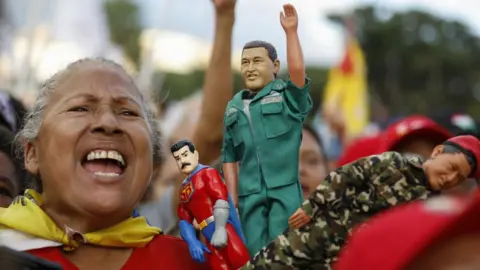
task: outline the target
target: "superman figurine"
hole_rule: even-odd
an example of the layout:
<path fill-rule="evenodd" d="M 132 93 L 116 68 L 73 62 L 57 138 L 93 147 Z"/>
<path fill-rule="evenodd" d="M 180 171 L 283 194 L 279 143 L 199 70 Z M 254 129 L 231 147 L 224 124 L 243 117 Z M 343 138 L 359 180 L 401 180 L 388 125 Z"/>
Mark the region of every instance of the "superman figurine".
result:
<path fill-rule="evenodd" d="M 213 168 L 199 164 L 198 154 L 193 143 L 187 140 L 181 140 L 171 146 L 171 152 L 180 171 L 188 176 L 182 184 L 180 191 L 180 201 L 178 208 L 179 225 L 181 237 L 187 242 L 191 256 L 197 262 L 204 262 L 208 261 L 212 269 L 235 270 L 243 266 L 250 259 L 241 228 L 238 216 L 226 186 L 217 170 Z M 192 224 L 195 219 L 207 243 L 206 247 L 196 236 L 195 230 Z M 205 252 L 209 254 L 205 257 Z"/>

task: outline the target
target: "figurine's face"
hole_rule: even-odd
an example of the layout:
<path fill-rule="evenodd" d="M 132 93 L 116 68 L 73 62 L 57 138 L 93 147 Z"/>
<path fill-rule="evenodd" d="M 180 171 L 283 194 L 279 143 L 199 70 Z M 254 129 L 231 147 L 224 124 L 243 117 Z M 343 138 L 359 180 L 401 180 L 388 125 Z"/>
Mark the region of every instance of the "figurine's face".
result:
<path fill-rule="evenodd" d="M 471 172 L 471 167 L 468 162 L 465 155 L 462 153 L 443 153 L 443 145 L 439 145 L 432 151 L 431 158 L 424 162 L 423 167 L 430 185 L 432 189 L 437 190 L 437 191 L 450 189 L 462 183 L 467 179 Z"/>
<path fill-rule="evenodd" d="M 198 157 L 198 153 L 196 150 L 192 153 L 189 148 L 188 146 L 184 146 L 179 150 L 173 153 L 173 156 L 180 171 L 185 174 L 190 174 L 197 167 L 199 158 Z"/>
<path fill-rule="evenodd" d="M 279 70 L 280 64 L 279 60 L 272 61 L 268 56 L 268 51 L 262 47 L 256 48 L 251 48 L 243 50 L 242 56 L 241 67 L 241 73 L 245 84 L 248 89 L 252 91 L 259 91 L 263 88 L 275 78 L 274 74 L 277 74 Z"/>

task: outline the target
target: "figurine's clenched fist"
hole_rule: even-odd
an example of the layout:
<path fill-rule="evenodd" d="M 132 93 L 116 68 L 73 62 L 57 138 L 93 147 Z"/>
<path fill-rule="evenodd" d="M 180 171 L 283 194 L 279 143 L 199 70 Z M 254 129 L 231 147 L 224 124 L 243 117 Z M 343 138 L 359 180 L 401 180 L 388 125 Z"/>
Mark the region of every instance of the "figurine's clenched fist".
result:
<path fill-rule="evenodd" d="M 282 26 L 285 31 L 285 32 L 295 30 L 297 30 L 298 24 L 298 18 L 296 10 L 294 6 L 290 4 L 287 4 L 283 6 L 283 12 L 280 12 L 280 21 Z"/>
<path fill-rule="evenodd" d="M 220 228 L 216 228 L 214 232 L 210 242 L 213 247 L 220 248 L 225 247 L 227 244 L 227 233 L 225 228 L 223 227 L 218 227 Z"/>

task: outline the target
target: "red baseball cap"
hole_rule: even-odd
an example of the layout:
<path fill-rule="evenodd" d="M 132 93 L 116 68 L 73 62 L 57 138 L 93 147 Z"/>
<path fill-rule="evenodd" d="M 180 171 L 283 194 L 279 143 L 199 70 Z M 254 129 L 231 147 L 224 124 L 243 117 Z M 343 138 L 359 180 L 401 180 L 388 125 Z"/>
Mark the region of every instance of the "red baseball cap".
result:
<path fill-rule="evenodd" d="M 479 164 L 480 158 L 480 141 L 476 137 L 469 135 L 462 135 L 460 136 L 456 136 L 447 140 L 444 144 L 449 144 L 454 146 L 471 158 L 473 159 L 474 168 L 471 173 L 471 176 L 477 179 L 480 178 L 480 168 Z"/>
<path fill-rule="evenodd" d="M 416 202 L 401 206 L 380 214 L 355 231 L 350 238 L 348 243 L 341 251 L 338 262 L 334 266 L 334 270 L 363 270 L 369 269 L 396 270 L 403 269 L 425 250 L 439 241 L 448 239 L 464 233 L 480 232 L 480 197 L 478 191 L 473 197 L 467 198 L 440 196 L 426 201 Z"/>
<path fill-rule="evenodd" d="M 383 133 L 383 139 L 380 148 L 382 152 L 390 151 L 394 150 L 397 145 L 404 140 L 416 136 L 429 138 L 437 145 L 442 143 L 454 135 L 449 132 L 449 131 L 429 118 L 421 115 L 413 115 L 398 121 L 389 126 Z"/>
<path fill-rule="evenodd" d="M 381 138 L 380 134 L 371 136 L 358 138 L 354 140 L 345 148 L 337 162 L 337 166 L 342 166 L 361 158 L 373 155 L 382 153 L 380 147 Z"/>

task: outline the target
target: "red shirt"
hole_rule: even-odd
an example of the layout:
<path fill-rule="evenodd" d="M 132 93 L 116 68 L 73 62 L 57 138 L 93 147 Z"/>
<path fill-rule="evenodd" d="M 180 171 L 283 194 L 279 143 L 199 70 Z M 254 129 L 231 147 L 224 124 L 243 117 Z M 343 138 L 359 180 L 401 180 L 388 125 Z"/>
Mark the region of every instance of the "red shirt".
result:
<path fill-rule="evenodd" d="M 159 269 L 180 270 L 195 269 L 204 270 L 209 269 L 208 264 L 199 264 L 193 261 L 189 253 L 187 244 L 181 239 L 175 237 L 163 235 L 157 235 L 145 248 L 135 248 L 126 263 L 121 269 L 124 270 L 136 270 L 140 269 L 145 270 L 155 270 Z M 50 247 L 40 249 L 28 251 L 29 253 L 44 259 L 60 264 L 64 270 L 80 270 L 64 256 L 58 247 Z"/>

